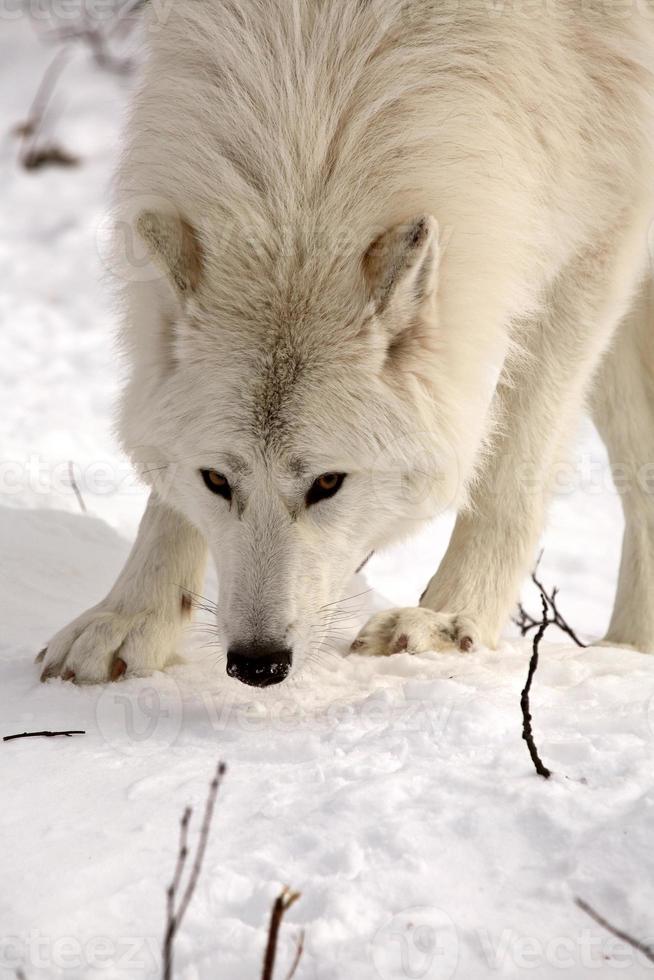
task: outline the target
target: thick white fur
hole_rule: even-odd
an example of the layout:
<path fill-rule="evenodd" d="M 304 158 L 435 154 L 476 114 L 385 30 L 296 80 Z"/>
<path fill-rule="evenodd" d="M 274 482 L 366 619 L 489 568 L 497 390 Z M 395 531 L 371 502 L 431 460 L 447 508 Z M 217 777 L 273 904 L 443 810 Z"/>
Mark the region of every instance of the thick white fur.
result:
<path fill-rule="evenodd" d="M 111 639 L 132 673 L 164 665 L 171 657 L 179 597 L 161 584 L 196 590 L 207 540 L 222 577 L 218 622 L 225 644 L 270 639 L 290 644 L 298 661 L 329 644 L 332 605 L 365 556 L 455 501 L 461 511 L 447 556 L 416 609 L 380 614 L 362 632 L 355 647 L 366 654 L 495 643 L 538 542 L 551 471 L 591 387 L 595 413 L 616 467 L 623 462 L 635 473 L 654 447 L 654 371 L 652 307 L 633 301 L 647 274 L 647 235 L 654 213 L 654 0 L 498 3 L 493 0 L 247 0 L 177 0 L 162 18 L 154 4 L 148 28 L 150 52 L 117 182 L 120 243 L 143 211 L 165 214 L 166 235 L 155 242 L 150 275 L 121 262 L 126 277 L 123 337 L 130 373 L 119 420 L 124 445 L 153 487 L 152 502 L 124 577 L 100 611 L 119 614 L 128 582 L 130 610 L 151 610 L 153 626 L 139 626 L 145 646 L 134 643 L 132 627 L 121 618 Z M 621 582 L 609 639 L 654 649 L 654 505 L 652 495 L 631 484 L 624 494 L 627 528 Z M 388 305 L 376 304 L 382 272 L 364 259 L 373 241 L 422 217 L 424 233 L 411 272 L 399 272 Z M 77 680 L 100 680 L 110 668 L 110 650 L 86 644 L 84 617 L 53 641 L 46 656 L 46 674 L 73 671 Z M 308 510 L 301 505 L 308 483 L 326 470 L 349 473 L 339 495 Z M 238 507 L 208 493 L 197 473 L 200 468 L 217 468 L 239 487 Z M 195 235 L 199 285 L 181 262 Z M 169 241 L 176 220 L 194 232 Z M 244 466 L 230 471 L 235 454 Z"/>

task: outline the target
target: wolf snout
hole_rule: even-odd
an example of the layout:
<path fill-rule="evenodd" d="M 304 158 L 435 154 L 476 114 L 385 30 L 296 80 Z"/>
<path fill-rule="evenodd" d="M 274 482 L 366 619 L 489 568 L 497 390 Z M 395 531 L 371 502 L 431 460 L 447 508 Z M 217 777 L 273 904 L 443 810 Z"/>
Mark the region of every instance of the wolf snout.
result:
<path fill-rule="evenodd" d="M 273 644 L 252 643 L 254 644 L 237 644 L 229 647 L 227 655 L 227 674 L 247 685 L 258 687 L 265 687 L 281 683 L 288 676 L 292 663 L 292 651 L 288 648 Z"/>

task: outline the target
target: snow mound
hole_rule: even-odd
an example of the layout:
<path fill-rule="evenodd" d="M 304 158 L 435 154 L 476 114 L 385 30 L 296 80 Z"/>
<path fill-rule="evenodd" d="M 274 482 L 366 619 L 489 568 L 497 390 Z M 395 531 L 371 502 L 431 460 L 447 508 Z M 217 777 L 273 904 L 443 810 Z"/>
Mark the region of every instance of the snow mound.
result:
<path fill-rule="evenodd" d="M 496 652 L 368 659 L 334 653 L 280 687 L 253 693 L 225 675 L 222 655 L 199 630 L 188 630 L 187 663 L 155 676 L 97 688 L 79 688 L 57 680 L 41 685 L 32 658 L 52 630 L 102 595 L 126 555 L 128 544 L 98 519 L 61 512 L 0 509 L 5 585 L 0 650 L 2 734 L 45 729 L 85 729 L 85 736 L 3 743 L 2 876 L 4 939 L 0 944 L 0 976 L 22 966 L 30 977 L 158 977 L 165 891 L 174 867 L 179 817 L 188 802 L 200 812 L 217 758 L 228 763 L 200 884 L 177 945 L 177 976 L 204 980 L 220 975 L 236 980 L 258 976 L 270 904 L 284 882 L 303 892 L 284 924 L 280 957 L 290 965 L 298 930 L 306 928 L 306 947 L 299 977 L 403 980 L 407 977 L 555 976 L 608 977 L 627 963 L 630 977 L 652 976 L 642 956 L 610 937 L 573 905 L 579 895 L 646 939 L 651 898 L 652 747 L 654 658 L 627 651 L 545 643 L 531 699 L 540 754 L 555 773 L 548 783 L 535 775 L 521 736 L 519 697 L 526 675 L 530 643 L 515 642 Z M 368 595 L 369 611 L 384 602 Z"/>

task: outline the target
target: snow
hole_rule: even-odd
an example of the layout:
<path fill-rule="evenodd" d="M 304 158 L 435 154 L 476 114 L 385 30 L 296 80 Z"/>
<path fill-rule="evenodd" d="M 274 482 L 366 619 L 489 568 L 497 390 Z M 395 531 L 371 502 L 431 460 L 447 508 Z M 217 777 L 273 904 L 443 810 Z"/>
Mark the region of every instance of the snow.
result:
<path fill-rule="evenodd" d="M 284 883 L 302 892 L 282 926 L 277 978 L 290 967 L 300 928 L 307 934 L 297 978 L 387 980 L 501 977 L 649 977 L 654 968 L 643 956 L 605 932 L 573 904 L 577 895 L 641 940 L 652 940 L 654 657 L 602 647 L 580 650 L 552 630 L 545 640 L 532 694 L 535 733 L 542 757 L 555 773 L 548 783 L 536 776 L 522 739 L 519 699 L 531 647 L 510 629 L 500 651 L 369 660 L 332 654 L 277 689 L 253 692 L 226 677 L 223 658 L 199 627 L 188 632 L 187 663 L 151 678 L 83 689 L 57 680 L 42 686 L 32 659 L 54 631 L 105 593 L 125 558 L 146 499 L 112 438 L 110 415 L 120 373 L 112 341 L 113 312 L 103 251 L 106 193 L 131 80 L 100 71 L 81 49 L 65 72 L 54 107 L 56 138 L 83 159 L 80 168 L 25 173 L 16 166 L 16 139 L 2 136 L 0 399 L 2 438 L 0 521 L 0 734 L 46 729 L 85 729 L 83 737 L 16 740 L 1 745 L 0 977 L 57 978 L 146 978 L 160 976 L 165 894 L 175 863 L 179 819 L 186 804 L 193 805 L 192 845 L 216 760 L 225 759 L 229 769 L 219 796 L 202 877 L 176 944 L 176 978 L 237 980 L 259 976 L 270 905 Z M 560 488 L 544 540 L 543 579 L 560 587 L 563 612 L 581 635 L 598 638 L 608 622 L 619 556 L 621 517 L 602 448 L 588 425 L 584 426 L 568 485 Z M 351 585 L 351 637 L 372 609 L 415 602 L 442 553 L 451 521 L 447 520 L 374 560 Z M 0 57 L 4 126 L 21 121 L 51 54 L 23 17 L 3 22 Z M 89 514 L 81 513 L 68 480 L 68 461 L 72 459 Z M 524 602 L 537 611 L 538 596 L 527 584 Z M 205 594 L 217 594 L 210 576 Z"/>

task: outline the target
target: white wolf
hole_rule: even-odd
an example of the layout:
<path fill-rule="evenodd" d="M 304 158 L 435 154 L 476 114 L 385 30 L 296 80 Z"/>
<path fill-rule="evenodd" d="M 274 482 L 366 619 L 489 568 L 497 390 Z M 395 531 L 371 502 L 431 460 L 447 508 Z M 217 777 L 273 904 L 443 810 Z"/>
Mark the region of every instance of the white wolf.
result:
<path fill-rule="evenodd" d="M 122 443 L 153 489 L 135 546 L 110 595 L 54 638 L 42 656 L 45 674 L 89 683 L 148 673 L 172 661 L 194 593 L 200 592 L 208 545 L 220 573 L 218 624 L 230 675 L 255 686 L 276 683 L 321 648 L 348 580 L 369 555 L 455 502 L 460 512 L 447 554 L 416 607 L 374 615 L 353 645 L 363 655 L 494 645 L 535 553 L 551 476 L 587 397 L 620 479 L 627 525 L 619 588 L 608 641 L 654 649 L 654 487 L 648 462 L 654 449 L 654 294 L 648 262 L 648 235 L 654 212 L 654 0 L 437 0 L 176 0 L 164 18 L 153 5 L 148 26 L 150 51 L 117 182 L 119 245 L 128 224 L 148 247 L 150 269 L 128 268 L 123 339 L 130 370 L 119 419 Z"/>

